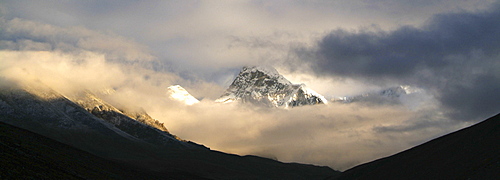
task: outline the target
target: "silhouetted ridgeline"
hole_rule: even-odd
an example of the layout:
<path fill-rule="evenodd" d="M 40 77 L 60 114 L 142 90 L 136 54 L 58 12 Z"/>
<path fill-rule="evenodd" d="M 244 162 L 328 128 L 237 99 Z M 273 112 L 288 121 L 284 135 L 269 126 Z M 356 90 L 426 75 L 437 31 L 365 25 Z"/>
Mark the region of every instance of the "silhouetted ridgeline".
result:
<path fill-rule="evenodd" d="M 342 173 L 338 180 L 351 179 L 479 179 L 496 179 L 500 178 L 500 114 L 490 118 L 470 127 L 451 133 L 397 154 L 354 167 Z"/>

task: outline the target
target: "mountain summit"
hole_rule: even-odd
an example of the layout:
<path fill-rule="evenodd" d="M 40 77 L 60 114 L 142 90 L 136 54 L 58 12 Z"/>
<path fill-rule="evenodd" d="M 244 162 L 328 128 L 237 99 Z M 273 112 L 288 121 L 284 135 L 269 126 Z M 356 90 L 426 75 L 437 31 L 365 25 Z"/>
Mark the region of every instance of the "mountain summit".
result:
<path fill-rule="evenodd" d="M 347 103 L 360 102 L 367 102 L 390 103 L 395 103 L 399 102 L 400 97 L 416 93 L 421 93 L 422 91 L 421 89 L 414 87 L 405 85 L 402 85 L 398 86 L 392 87 L 379 91 L 375 92 L 371 92 L 354 96 L 353 96 L 336 97 L 330 100 L 333 102 Z"/>
<path fill-rule="evenodd" d="M 293 84 L 277 72 L 277 70 L 271 67 L 263 67 L 256 66 L 252 67 L 243 67 L 239 74 L 226 91 L 216 102 L 228 103 L 230 102 L 239 101 L 245 103 L 249 103 L 271 107 L 283 107 L 285 108 L 305 105 L 326 104 L 327 100 L 323 96 L 308 88 L 303 84 Z"/>
<path fill-rule="evenodd" d="M 187 105 L 192 105 L 200 102 L 199 100 L 192 96 L 189 92 L 179 85 L 173 85 L 169 87 L 168 88 L 167 93 L 171 99 L 173 99 L 182 102 Z"/>

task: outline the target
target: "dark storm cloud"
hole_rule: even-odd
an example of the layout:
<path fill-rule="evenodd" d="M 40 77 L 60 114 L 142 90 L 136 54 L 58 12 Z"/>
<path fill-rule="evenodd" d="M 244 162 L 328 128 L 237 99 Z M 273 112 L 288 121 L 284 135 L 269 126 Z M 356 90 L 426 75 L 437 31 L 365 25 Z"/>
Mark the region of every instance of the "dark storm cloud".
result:
<path fill-rule="evenodd" d="M 500 20 L 500 4 L 497 4 L 485 12 L 465 12 L 435 15 L 422 27 L 403 26 L 391 32 L 363 30 L 355 32 L 339 29 L 328 34 L 318 44 L 318 49 L 314 51 L 314 69 L 321 74 L 355 78 L 367 80 L 379 79 L 381 82 L 387 80 L 424 87 L 434 91 L 437 98 L 449 111 L 451 116 L 458 119 L 469 119 L 482 118 L 500 111 L 500 96 L 498 86 L 500 79 Z"/>
<path fill-rule="evenodd" d="M 409 26 L 402 27 L 392 32 L 351 32 L 344 30 L 338 30 L 334 31 L 322 39 L 319 43 L 319 48 L 318 53 L 320 57 L 318 68 L 321 72 L 353 76 L 388 76 L 411 75 L 420 67 L 436 69 L 449 65 L 446 59 L 447 56 L 460 54 L 465 55 L 469 54 L 473 50 L 480 50 L 489 55 L 496 55 L 500 49 L 500 23 L 497 22 L 500 15 L 500 9 L 496 8 L 490 12 L 478 14 L 468 13 L 460 13 L 454 14 L 438 15 L 431 19 L 428 25 L 422 28 L 417 28 Z"/>
<path fill-rule="evenodd" d="M 478 115 L 492 115 L 492 113 L 498 113 L 500 110 L 500 79 L 497 75 L 496 77 L 489 75 L 484 75 L 476 78 L 471 82 L 471 85 L 454 85 L 447 90 L 439 97 L 442 103 L 446 106 L 451 108 L 452 113 L 452 117 L 456 119 L 469 119 L 474 118 Z"/>

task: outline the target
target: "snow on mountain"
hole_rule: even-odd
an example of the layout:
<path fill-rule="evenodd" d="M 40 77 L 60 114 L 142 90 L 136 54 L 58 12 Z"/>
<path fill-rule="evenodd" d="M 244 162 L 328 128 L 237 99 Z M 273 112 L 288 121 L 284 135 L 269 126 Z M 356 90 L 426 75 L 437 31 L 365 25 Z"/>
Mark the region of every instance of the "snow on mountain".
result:
<path fill-rule="evenodd" d="M 416 88 L 410 86 L 403 85 L 399 86 L 393 87 L 376 92 L 372 92 L 354 96 L 335 97 L 331 101 L 335 102 L 348 103 L 360 101 L 390 101 L 397 100 L 399 97 L 415 93 L 421 92 L 421 89 Z"/>
<path fill-rule="evenodd" d="M 174 85 L 169 87 L 168 88 L 167 93 L 169 96 L 169 97 L 173 99 L 184 103 L 187 105 L 192 105 L 200 102 L 199 101 L 199 100 L 192 96 L 189 92 L 179 85 Z"/>
<path fill-rule="evenodd" d="M 228 103 L 237 101 L 245 103 L 249 103 L 271 107 L 283 107 L 285 108 L 305 105 L 326 104 L 327 100 L 323 96 L 308 88 L 303 84 L 293 84 L 281 75 L 272 67 L 265 67 L 256 66 L 252 67 L 243 67 L 239 74 L 223 95 L 215 101 L 217 102 L 224 103 Z"/>
<path fill-rule="evenodd" d="M 144 131 L 148 130 L 153 132 L 159 130 L 161 131 L 155 132 L 158 136 L 162 136 L 162 138 L 169 139 L 166 141 L 172 141 L 172 139 L 177 139 L 174 135 L 170 134 L 164 125 L 156 120 L 152 118 L 145 112 L 140 112 L 120 110 L 109 104 L 88 91 L 86 91 L 74 96 L 70 97 L 70 101 L 71 100 L 86 110 L 90 113 L 97 117 L 107 121 L 113 124 L 121 130 L 140 138 L 137 132 L 130 132 L 120 127 L 124 125 L 130 127 L 135 125 L 137 130 Z"/>
<path fill-rule="evenodd" d="M 79 93 L 68 96 L 60 93 L 40 83 L 36 86 L 31 86 L 16 88 L 0 88 L 0 121 L 8 123 L 53 138 L 57 140 L 96 154 L 105 154 L 112 153 L 113 150 L 99 147 L 99 143 L 123 142 L 127 144 L 133 143 L 169 149 L 207 149 L 200 145 L 182 140 L 174 135 L 170 134 L 163 124 L 152 118 L 146 112 L 132 111 L 128 111 L 117 108 L 101 99 L 97 96 L 88 91 L 82 91 Z M 82 132 L 86 136 L 81 136 Z"/>

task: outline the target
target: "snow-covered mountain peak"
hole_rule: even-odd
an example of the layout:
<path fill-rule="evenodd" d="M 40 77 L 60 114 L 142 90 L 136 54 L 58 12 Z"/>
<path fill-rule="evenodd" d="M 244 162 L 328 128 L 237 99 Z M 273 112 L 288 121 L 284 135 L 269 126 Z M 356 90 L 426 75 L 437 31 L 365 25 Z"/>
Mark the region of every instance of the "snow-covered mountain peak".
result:
<path fill-rule="evenodd" d="M 399 86 L 399 87 L 404 90 L 406 94 L 409 94 L 421 92 L 423 91 L 422 89 L 407 85 L 403 85 Z"/>
<path fill-rule="evenodd" d="M 256 79 L 254 78 L 262 79 L 266 78 L 268 81 L 266 82 L 270 82 L 269 80 L 275 81 L 279 83 L 289 85 L 287 84 L 292 84 L 290 81 L 285 78 L 280 74 L 278 72 L 275 68 L 268 66 L 247 66 L 243 67 L 237 78 L 240 77 L 243 79 Z"/>
<path fill-rule="evenodd" d="M 246 66 L 242 68 L 241 72 L 255 72 L 259 71 L 271 77 L 277 77 L 281 76 L 275 68 L 267 66 Z"/>
<path fill-rule="evenodd" d="M 189 92 L 179 85 L 174 85 L 167 88 L 167 93 L 169 96 L 169 97 L 173 99 L 184 103 L 187 105 L 192 105 L 200 102 L 199 101 L 199 100 L 192 96 Z"/>
<path fill-rule="evenodd" d="M 257 66 L 252 67 L 243 67 L 241 71 L 227 90 L 216 102 L 228 103 L 230 102 L 239 101 L 245 103 L 249 102 L 249 103 L 271 107 L 286 107 L 307 105 L 320 104 L 326 103 L 326 99 L 322 96 L 310 89 L 306 88 L 304 84 L 293 84 L 288 80 L 278 73 L 278 71 L 271 67 Z"/>
<path fill-rule="evenodd" d="M 332 99 L 332 101 L 346 103 L 348 103 L 360 101 L 389 101 L 396 100 L 401 97 L 410 94 L 422 92 L 422 89 L 406 85 L 399 85 L 401 86 L 396 86 L 392 87 L 376 92 L 371 92 L 359 95 L 354 96 L 338 97 Z"/>
<path fill-rule="evenodd" d="M 320 98 L 321 102 L 325 104 L 328 104 L 328 102 L 326 98 L 320 94 L 313 90 L 307 87 L 306 86 L 305 84 L 301 84 L 301 88 L 303 89 L 304 93 L 310 95 L 310 96 L 314 96 Z"/>
<path fill-rule="evenodd" d="M 381 91 L 380 94 L 380 95 L 392 97 L 398 97 L 402 95 L 406 95 L 415 93 L 422 92 L 422 89 L 421 89 L 407 85 L 399 85 L 401 86 L 397 86 L 386 89 Z"/>
<path fill-rule="evenodd" d="M 393 97 L 399 97 L 399 96 L 407 94 L 406 90 L 401 86 L 396 86 L 398 87 L 393 87 L 380 91 L 378 94 L 382 96 Z"/>

